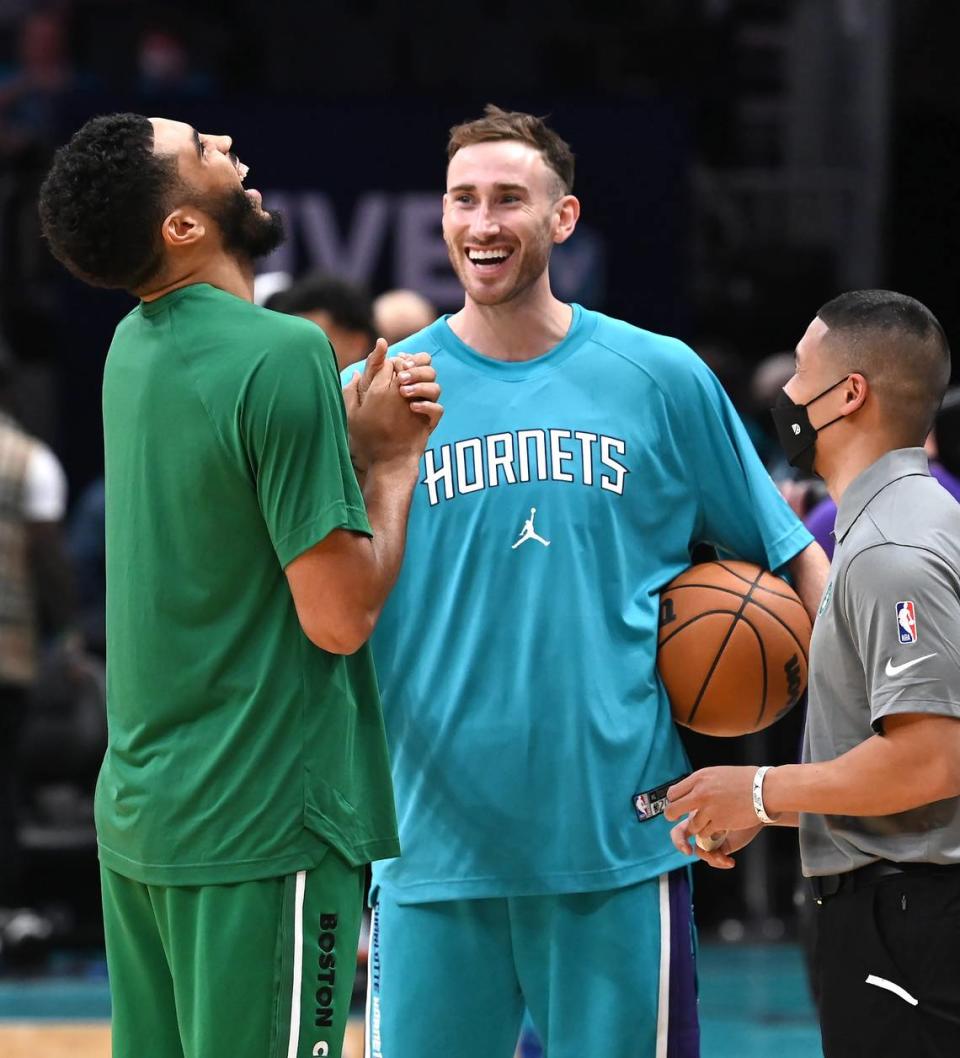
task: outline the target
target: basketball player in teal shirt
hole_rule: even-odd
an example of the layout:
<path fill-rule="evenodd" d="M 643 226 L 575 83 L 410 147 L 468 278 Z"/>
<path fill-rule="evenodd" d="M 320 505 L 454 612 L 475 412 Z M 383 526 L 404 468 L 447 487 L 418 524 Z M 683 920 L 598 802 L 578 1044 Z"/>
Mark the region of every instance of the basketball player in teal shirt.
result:
<path fill-rule="evenodd" d="M 551 248 L 572 236 L 579 214 L 570 148 L 538 118 L 489 108 L 484 117 L 452 130 L 442 222 L 451 260 L 465 291 L 465 307 L 397 345 L 393 352 L 429 352 L 447 393 L 447 412 L 425 453 L 411 513 L 408 557 L 373 638 L 396 789 L 402 857 L 375 865 L 368 1007 L 368 1054 L 380 1058 L 511 1058 L 526 1005 L 550 1057 L 689 1058 L 699 1053 L 689 880 L 657 802 L 668 784 L 690 770 L 655 669 L 659 589 L 690 563 L 691 547 L 701 541 L 772 569 L 789 568 L 807 608 L 814 611 L 825 581 L 827 561 L 768 478 L 717 379 L 686 345 L 554 298 L 547 271 Z"/>

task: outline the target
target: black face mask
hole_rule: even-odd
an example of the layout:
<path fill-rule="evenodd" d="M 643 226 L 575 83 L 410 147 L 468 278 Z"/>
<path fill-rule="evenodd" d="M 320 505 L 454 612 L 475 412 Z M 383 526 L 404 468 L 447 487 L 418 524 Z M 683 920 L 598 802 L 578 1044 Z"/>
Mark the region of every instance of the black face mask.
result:
<path fill-rule="evenodd" d="M 771 413 L 780 443 L 790 464 L 808 476 L 814 474 L 814 465 L 817 434 L 844 417 L 839 416 L 817 429 L 812 426 L 807 410 L 809 406 L 831 391 L 847 379 L 850 375 L 846 375 L 804 404 L 796 404 L 783 389 L 780 393 Z"/>

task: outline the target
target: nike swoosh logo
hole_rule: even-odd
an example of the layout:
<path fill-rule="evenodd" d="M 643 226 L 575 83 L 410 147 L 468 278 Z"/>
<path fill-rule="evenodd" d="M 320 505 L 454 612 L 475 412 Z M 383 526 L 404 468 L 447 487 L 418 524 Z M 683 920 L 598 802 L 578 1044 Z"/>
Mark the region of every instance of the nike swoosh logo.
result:
<path fill-rule="evenodd" d="M 887 676 L 894 676 L 930 658 L 937 656 L 935 652 L 896 666 L 892 663 L 892 658 L 887 660 L 885 672 Z"/>

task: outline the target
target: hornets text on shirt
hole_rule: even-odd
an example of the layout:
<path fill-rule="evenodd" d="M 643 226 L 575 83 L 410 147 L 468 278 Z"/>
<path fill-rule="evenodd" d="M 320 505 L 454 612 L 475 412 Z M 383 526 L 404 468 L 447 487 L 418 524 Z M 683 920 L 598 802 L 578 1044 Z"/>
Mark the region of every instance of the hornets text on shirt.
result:
<path fill-rule="evenodd" d="M 615 456 L 626 457 L 626 442 L 618 438 L 581 430 L 537 428 L 496 433 L 466 439 L 427 450 L 424 456 L 425 475 L 420 484 L 427 487 L 430 505 L 503 484 L 509 485 L 537 480 L 581 483 L 588 486 L 598 484 L 603 489 L 622 495 L 629 468 Z M 599 458 L 599 474 L 595 466 L 595 457 Z"/>

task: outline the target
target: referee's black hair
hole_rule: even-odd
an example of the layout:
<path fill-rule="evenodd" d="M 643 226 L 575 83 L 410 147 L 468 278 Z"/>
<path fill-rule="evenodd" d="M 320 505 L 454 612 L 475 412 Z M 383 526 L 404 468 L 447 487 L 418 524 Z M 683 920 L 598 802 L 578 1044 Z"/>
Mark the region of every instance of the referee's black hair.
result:
<path fill-rule="evenodd" d="M 175 159 L 155 154 L 153 126 L 147 117 L 129 112 L 96 117 L 84 124 L 57 153 L 40 191 L 39 210 L 43 233 L 54 256 L 79 278 L 92 285 L 134 291 L 156 276 L 162 267 L 164 255 L 160 231 L 172 191 L 179 185 Z"/>
<path fill-rule="evenodd" d="M 829 301 L 819 309 L 817 315 L 833 330 L 899 333 L 925 341 L 930 340 L 939 341 L 949 357 L 949 346 L 944 331 L 936 317 L 923 303 L 907 295 L 888 290 L 872 289 L 846 292 Z"/>
<path fill-rule="evenodd" d="M 823 305 L 816 314 L 829 329 L 828 336 L 837 339 L 838 365 L 844 370 L 862 372 L 888 409 L 891 427 L 903 433 L 904 444 L 921 445 L 932 426 L 950 379 L 951 353 L 945 332 L 934 314 L 921 302 L 907 295 L 887 290 L 874 289 L 853 291 L 842 294 Z"/>

